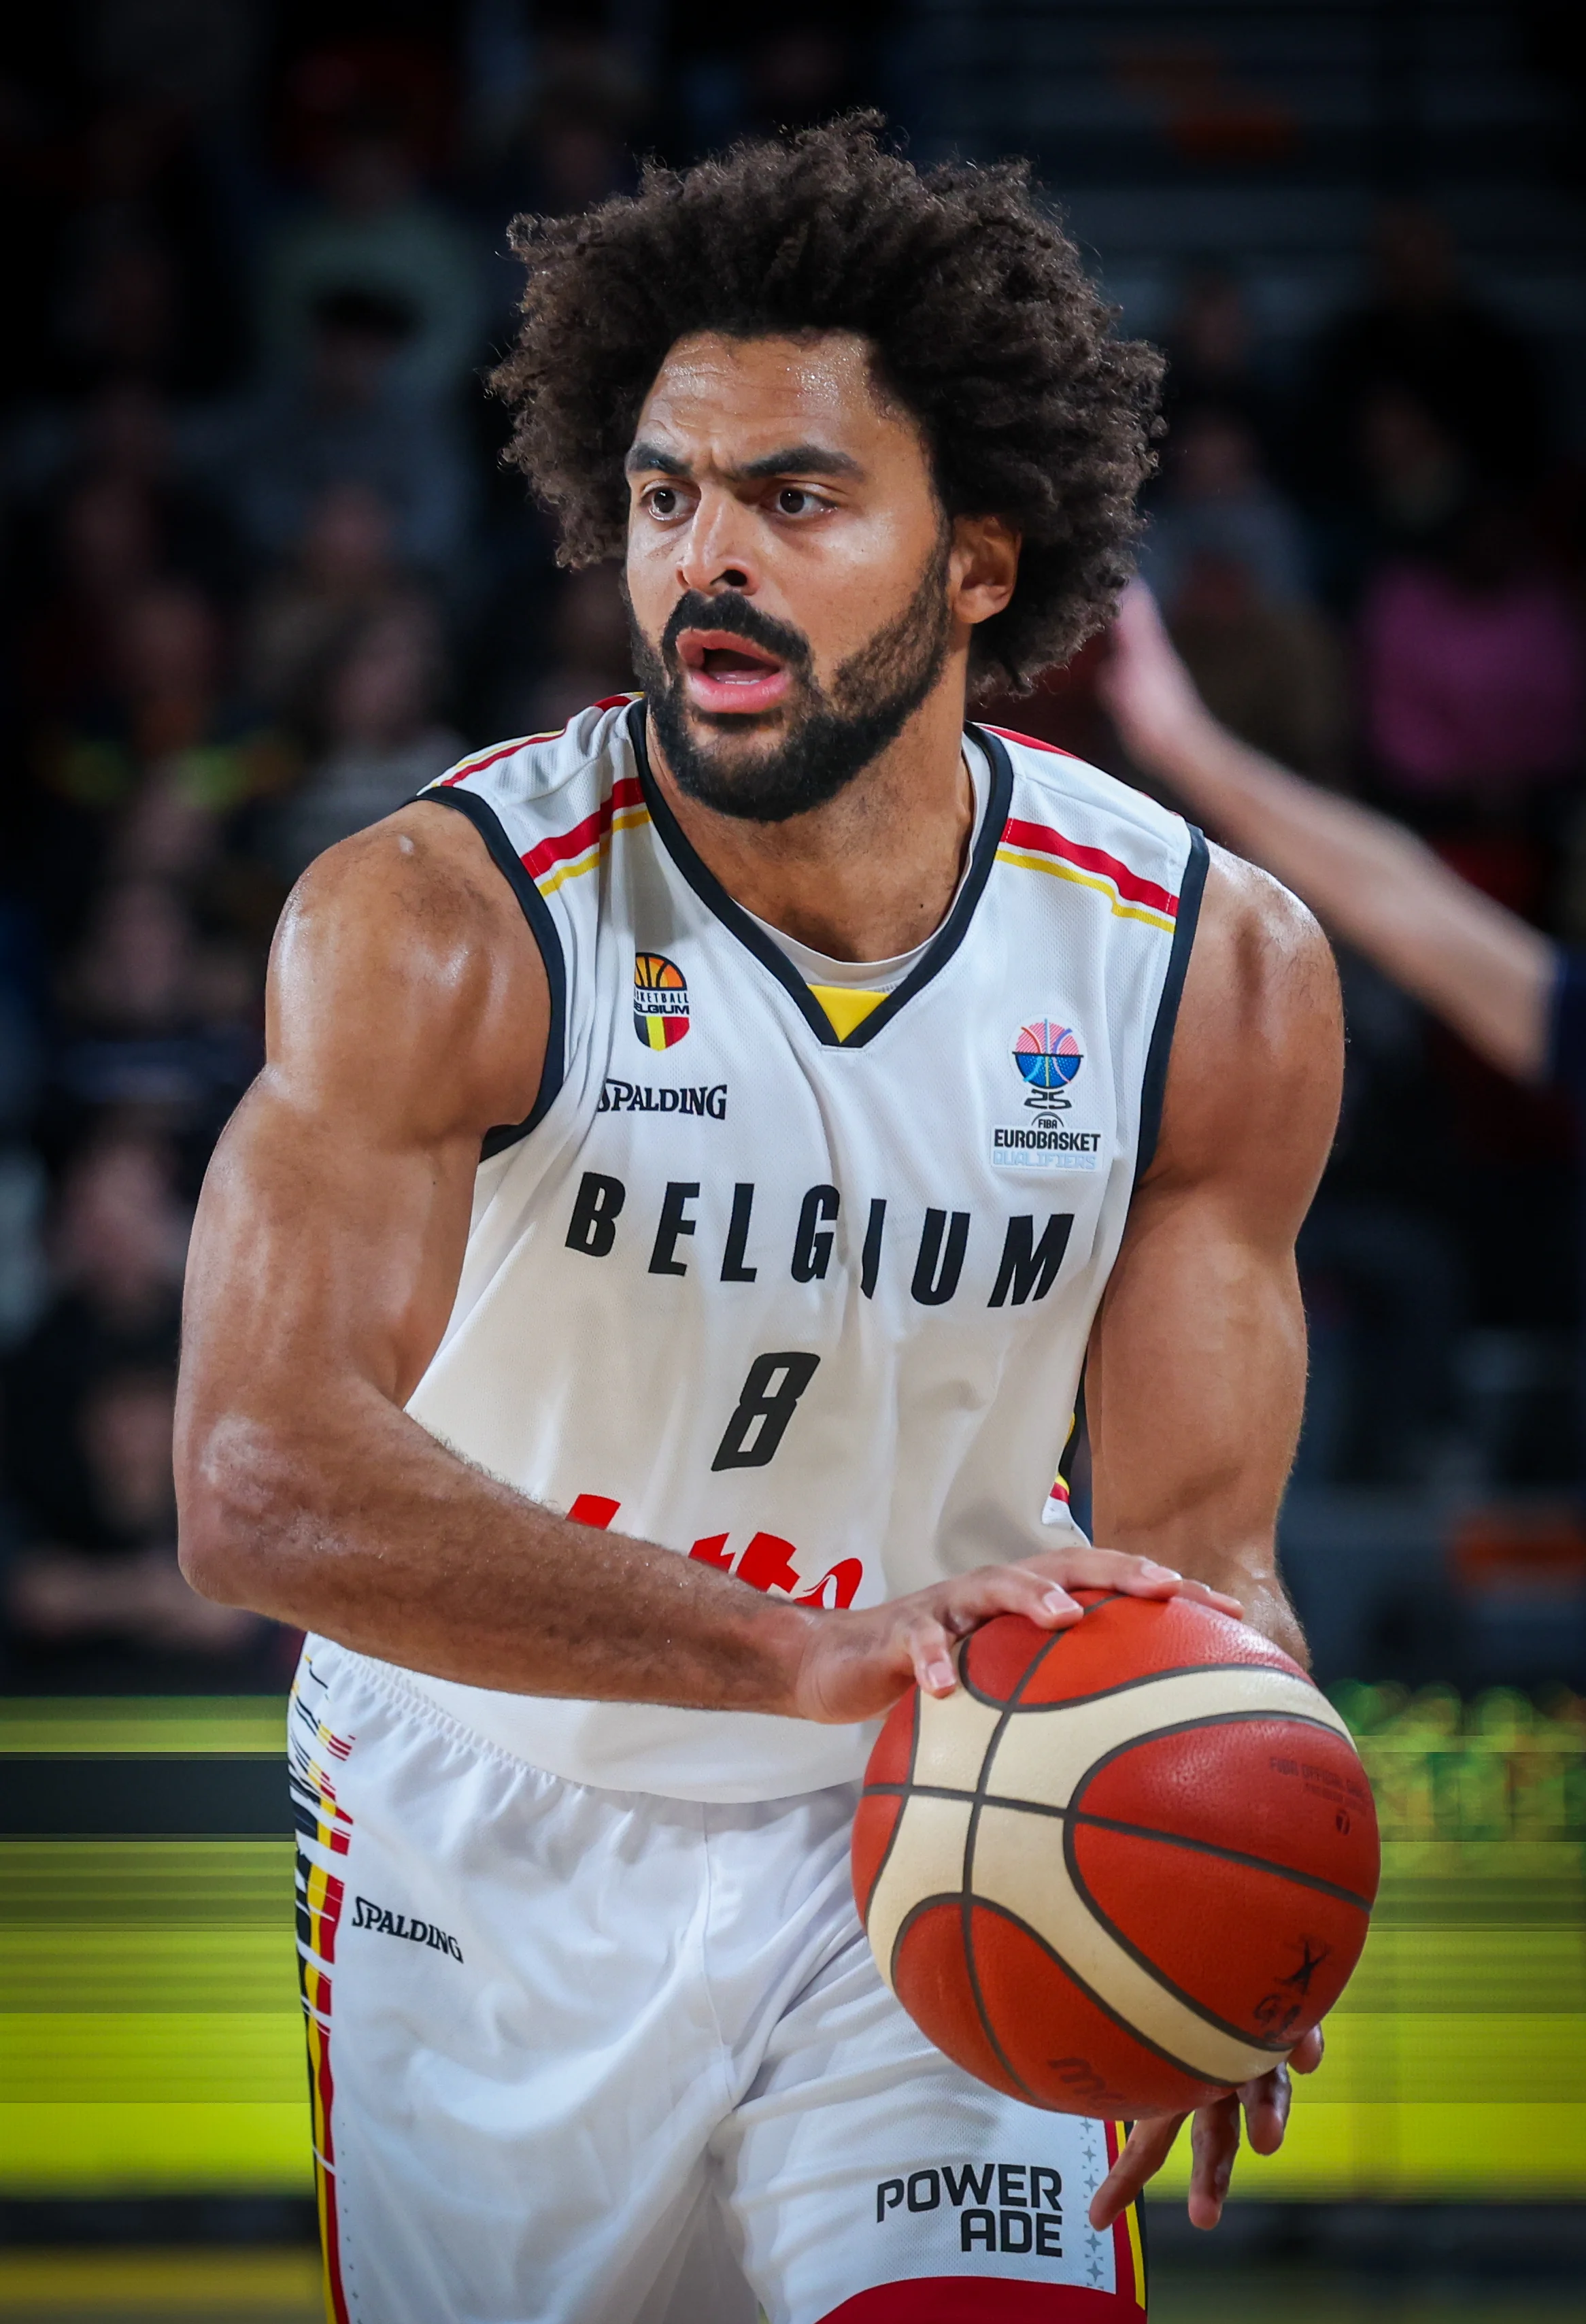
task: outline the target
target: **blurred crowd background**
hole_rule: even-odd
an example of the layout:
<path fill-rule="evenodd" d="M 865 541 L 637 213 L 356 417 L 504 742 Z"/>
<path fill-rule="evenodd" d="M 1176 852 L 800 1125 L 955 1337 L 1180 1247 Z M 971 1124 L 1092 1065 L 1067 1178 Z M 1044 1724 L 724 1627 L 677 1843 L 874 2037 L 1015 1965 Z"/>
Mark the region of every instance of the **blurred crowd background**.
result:
<path fill-rule="evenodd" d="M 798 0 L 747 16 L 714 0 L 60 0 L 7 26 L 0 105 L 0 1687 L 14 1694 L 279 1689 L 294 1642 L 188 1593 L 175 1568 L 170 1443 L 181 1267 L 192 1205 L 215 1138 L 260 1062 L 264 957 L 290 883 L 319 849 L 396 807 L 468 746 L 548 727 L 630 679 L 614 575 L 558 571 L 549 529 L 498 460 L 505 428 L 482 382 L 512 330 L 512 213 L 573 210 L 633 185 L 638 152 L 683 163 L 731 135 L 877 102 L 923 157 L 1028 152 L 1123 317 L 1168 352 L 1167 424 L 1144 561 L 1182 651 L 1217 715 L 1293 768 L 1386 805 L 1480 884 L 1557 935 L 1586 938 L 1586 383 L 1581 114 L 1586 50 L 1575 9 L 1447 0 L 1079 6 L 1002 0 Z M 1301 1250 L 1314 1365 L 1284 1554 L 1325 1678 L 1463 1688 L 1586 1686 L 1576 1133 L 1560 1103 L 1504 1083 L 1360 964 L 1345 960 L 1351 1050 L 1343 1129 Z M 997 717 L 1129 773 L 1093 693 L 1102 642 Z"/>

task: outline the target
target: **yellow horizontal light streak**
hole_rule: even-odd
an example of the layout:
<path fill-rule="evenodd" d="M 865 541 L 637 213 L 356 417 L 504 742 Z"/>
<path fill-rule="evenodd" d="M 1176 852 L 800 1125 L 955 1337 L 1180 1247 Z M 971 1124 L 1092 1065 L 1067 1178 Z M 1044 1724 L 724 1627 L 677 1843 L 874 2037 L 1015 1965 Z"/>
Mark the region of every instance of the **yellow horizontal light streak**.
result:
<path fill-rule="evenodd" d="M 17 1698 L 0 1702 L 0 1754 L 249 1754 L 284 1756 L 286 1745 L 287 1699 L 281 1697 L 40 1699 Z"/>
<path fill-rule="evenodd" d="M 296 2094 L 290 2098 L 237 2098 L 198 2101 L 157 2098 L 107 2103 L 97 2098 L 0 2103 L 0 2191 L 8 2196 L 100 2196 L 219 2191 L 307 2194 L 313 2190 L 305 2070 L 299 2052 Z"/>
<path fill-rule="evenodd" d="M 304 2037 L 300 2006 L 262 2011 L 9 2012 L 0 2015 L 0 2087 L 7 2111 L 57 2101 L 106 2104 L 301 2101 L 305 2089 Z M 0 2168 L 9 2172 L 18 2158 L 7 2153 Z"/>
<path fill-rule="evenodd" d="M 50 2251 L 0 2253 L 0 2317 L 203 2318 L 269 2316 L 272 2323 L 319 2324 L 324 2313 L 319 2261 L 312 2252 L 283 2251 L 223 2253 L 111 2250 L 97 2252 Z"/>

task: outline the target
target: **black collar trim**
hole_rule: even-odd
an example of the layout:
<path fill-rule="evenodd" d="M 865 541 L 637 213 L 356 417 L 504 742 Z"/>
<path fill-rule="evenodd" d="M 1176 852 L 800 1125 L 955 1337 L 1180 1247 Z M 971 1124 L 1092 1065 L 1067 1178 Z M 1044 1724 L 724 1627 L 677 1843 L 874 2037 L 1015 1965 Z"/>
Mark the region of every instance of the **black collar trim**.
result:
<path fill-rule="evenodd" d="M 948 963 L 964 938 L 987 881 L 1008 821 L 1013 781 L 1011 761 L 1000 738 L 973 724 L 966 731 L 986 755 L 991 773 L 991 791 L 968 870 L 951 911 L 907 978 L 843 1040 L 788 957 L 729 894 L 704 863 L 682 831 L 651 773 L 647 750 L 645 706 L 641 697 L 627 712 L 627 724 L 647 807 L 667 850 L 679 872 L 705 906 L 781 984 L 822 1046 L 859 1049 L 871 1041 Z"/>

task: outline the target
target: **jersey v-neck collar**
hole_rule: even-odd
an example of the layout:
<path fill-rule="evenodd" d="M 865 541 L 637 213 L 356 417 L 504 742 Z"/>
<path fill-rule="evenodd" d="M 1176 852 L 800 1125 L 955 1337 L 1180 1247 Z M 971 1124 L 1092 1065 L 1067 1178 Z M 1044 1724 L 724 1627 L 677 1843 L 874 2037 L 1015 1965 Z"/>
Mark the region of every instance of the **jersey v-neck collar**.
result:
<path fill-rule="evenodd" d="M 628 732 L 650 818 L 676 867 L 705 905 L 786 991 L 822 1046 L 856 1049 L 868 1045 L 946 964 L 964 941 L 990 874 L 1008 820 L 1012 789 L 1012 765 L 1000 737 L 973 724 L 967 733 L 985 754 L 990 772 L 990 795 L 956 899 L 909 974 L 844 1038 L 838 1035 L 822 1006 L 789 959 L 748 912 L 732 898 L 692 847 L 654 779 L 648 756 L 644 700 L 635 699 L 627 714 Z"/>

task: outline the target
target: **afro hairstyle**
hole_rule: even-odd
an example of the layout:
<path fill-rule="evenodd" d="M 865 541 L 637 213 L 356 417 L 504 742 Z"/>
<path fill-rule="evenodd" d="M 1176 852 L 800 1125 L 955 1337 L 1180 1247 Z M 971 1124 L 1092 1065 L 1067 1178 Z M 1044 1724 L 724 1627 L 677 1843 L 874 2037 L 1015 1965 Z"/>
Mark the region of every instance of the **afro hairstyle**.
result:
<path fill-rule="evenodd" d="M 881 117 L 862 113 L 779 139 L 743 143 L 683 172 L 646 165 L 637 191 L 569 217 L 518 217 L 511 238 L 528 272 L 519 337 L 490 383 L 515 413 L 509 455 L 559 522 L 562 562 L 579 566 L 622 554 L 629 499 L 622 466 L 644 401 L 671 346 L 687 336 L 713 331 L 735 338 L 849 331 L 869 341 L 878 390 L 922 428 L 945 515 L 999 515 L 1023 537 L 1019 577 L 1010 604 L 974 631 L 970 680 L 975 692 L 1025 688 L 1042 670 L 1062 664 L 1110 617 L 1132 567 L 1137 492 L 1151 467 L 1161 360 L 1145 343 L 1119 339 L 1074 247 L 1037 199 L 1026 162 L 917 169 L 883 144 Z"/>

